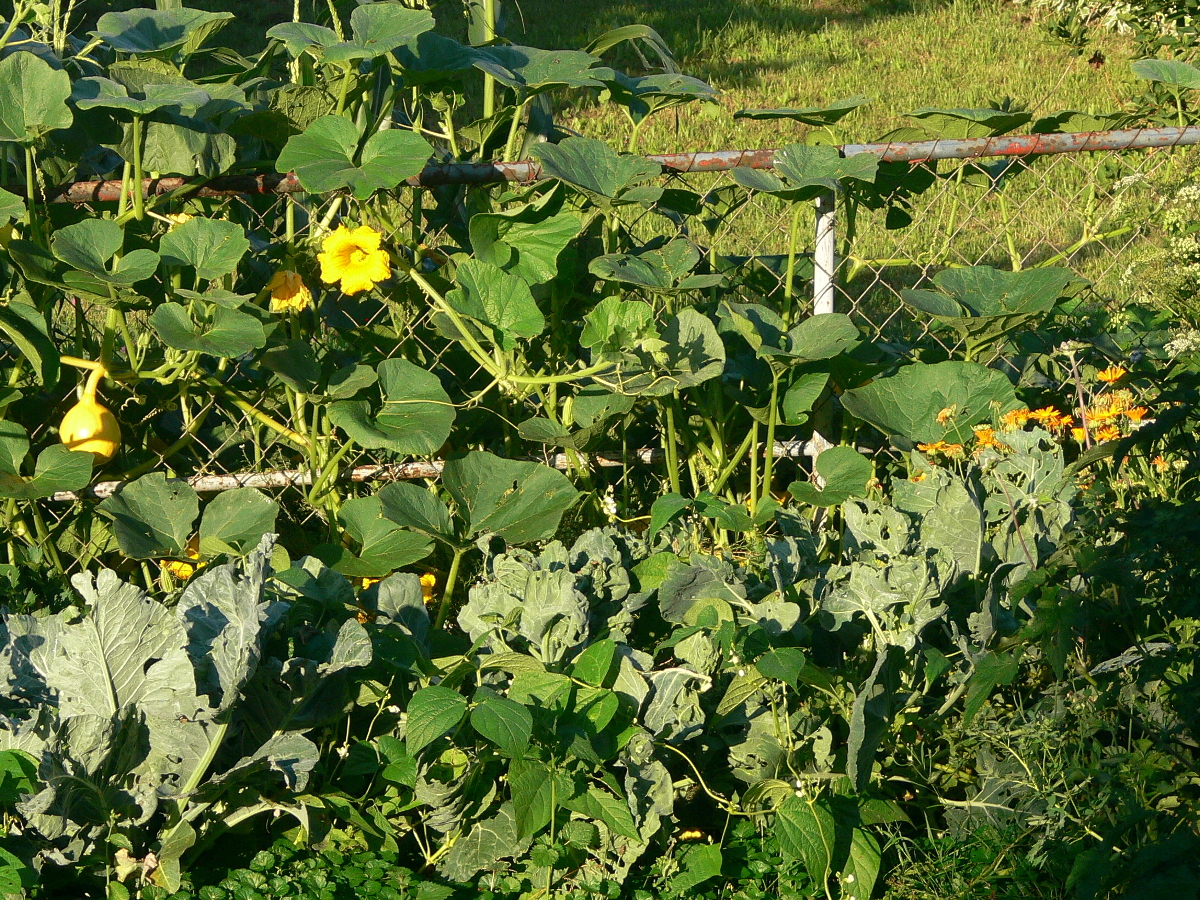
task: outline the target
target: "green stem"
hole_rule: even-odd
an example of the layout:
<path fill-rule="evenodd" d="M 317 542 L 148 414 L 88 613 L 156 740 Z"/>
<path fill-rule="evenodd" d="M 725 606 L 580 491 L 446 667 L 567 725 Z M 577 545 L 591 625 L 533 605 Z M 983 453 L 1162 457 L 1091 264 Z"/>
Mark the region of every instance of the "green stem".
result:
<path fill-rule="evenodd" d="M 462 558 L 469 548 L 455 547 L 452 563 L 448 573 L 445 587 L 434 624 L 435 629 L 442 629 L 449 613 L 453 593 L 456 583 Z"/>
<path fill-rule="evenodd" d="M 484 0 L 484 33 L 485 43 L 491 43 L 496 38 L 496 25 L 497 13 L 495 0 Z M 484 83 L 483 114 L 485 119 L 489 119 L 495 114 L 496 96 L 496 81 L 491 75 L 484 74 Z"/>
<path fill-rule="evenodd" d="M 783 297 L 783 319 L 786 327 L 790 327 L 792 315 L 792 298 L 799 230 L 802 209 L 806 208 L 805 204 L 796 201 L 793 205 L 793 213 L 789 227 L 789 245 Z"/>
<path fill-rule="evenodd" d="M 514 161 L 514 156 L 516 152 L 516 144 L 522 116 L 529 100 L 519 98 L 518 99 L 510 125 L 503 158 L 504 161 Z"/>
<path fill-rule="evenodd" d="M 143 155 L 142 138 L 142 116 L 134 115 L 132 125 L 133 147 L 134 159 L 133 163 L 134 173 L 133 191 L 134 211 L 135 218 L 140 222 L 144 217 L 145 209 Z"/>
<path fill-rule="evenodd" d="M 779 374 L 775 373 L 772 378 L 771 403 L 768 413 L 768 425 L 764 465 L 762 498 L 764 502 L 770 495 L 773 476 L 774 460 L 775 435 L 777 420 L 777 410 Z"/>
<path fill-rule="evenodd" d="M 757 506 L 758 486 L 758 455 L 757 451 L 759 423 L 756 418 L 752 425 L 750 436 L 752 445 L 749 456 L 750 462 L 750 478 L 749 507 L 751 515 L 755 514 Z"/>
<path fill-rule="evenodd" d="M 347 62 L 344 66 L 344 75 L 342 81 L 335 112 L 336 115 L 341 115 L 344 109 L 349 89 L 352 73 L 351 65 Z"/>
<path fill-rule="evenodd" d="M 203 383 L 228 399 L 238 408 L 268 428 L 285 437 L 307 452 L 310 446 L 309 440 L 304 436 L 294 431 L 248 402 L 234 391 L 214 378 L 207 378 Z"/>
<path fill-rule="evenodd" d="M 677 452 L 677 438 L 673 407 L 670 402 L 664 402 L 662 406 L 666 421 L 666 434 L 664 443 L 665 459 L 668 470 L 668 479 L 671 487 L 671 491 L 677 494 L 682 494 L 681 490 Z"/>

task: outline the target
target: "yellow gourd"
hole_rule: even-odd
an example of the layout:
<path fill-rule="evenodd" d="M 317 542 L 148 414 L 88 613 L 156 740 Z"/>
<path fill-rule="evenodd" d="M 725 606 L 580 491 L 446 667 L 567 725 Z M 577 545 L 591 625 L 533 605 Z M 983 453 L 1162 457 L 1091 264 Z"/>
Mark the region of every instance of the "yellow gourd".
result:
<path fill-rule="evenodd" d="M 59 427 L 60 440 L 69 450 L 89 452 L 93 454 L 95 464 L 103 464 L 112 459 L 120 445 L 121 435 L 116 417 L 96 400 L 96 391 L 105 372 L 102 368 L 96 368 L 86 382 L 81 400 L 65 414 Z"/>

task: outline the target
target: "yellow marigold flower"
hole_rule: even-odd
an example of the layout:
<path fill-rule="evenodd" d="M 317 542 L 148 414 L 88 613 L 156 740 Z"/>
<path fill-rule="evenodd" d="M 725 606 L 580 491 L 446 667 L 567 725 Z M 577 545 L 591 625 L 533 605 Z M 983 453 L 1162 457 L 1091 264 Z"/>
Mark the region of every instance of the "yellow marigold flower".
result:
<path fill-rule="evenodd" d="M 1136 422 L 1142 421 L 1149 412 L 1148 408 L 1139 406 L 1125 409 L 1122 414 L 1131 421 Z"/>
<path fill-rule="evenodd" d="M 1111 366 L 1098 372 L 1097 377 L 1100 381 L 1109 384 L 1115 383 L 1127 374 L 1127 370 L 1119 366 Z"/>
<path fill-rule="evenodd" d="M 1098 441 L 1103 442 L 1117 440 L 1122 436 L 1120 429 L 1113 425 L 1104 425 L 1093 432 L 1093 437 Z"/>
<path fill-rule="evenodd" d="M 1040 423 L 1045 424 L 1059 419 L 1062 414 L 1053 406 L 1049 406 L 1030 411 L 1029 416 Z"/>
<path fill-rule="evenodd" d="M 1122 411 L 1120 404 L 1110 403 L 1105 403 L 1093 407 L 1087 411 L 1087 417 L 1090 422 L 1103 423 L 1111 421 L 1120 415 Z"/>
<path fill-rule="evenodd" d="M 179 581 L 187 581 L 198 568 L 203 568 L 204 563 L 181 560 L 167 560 L 160 564 L 162 569 Z M 189 541 L 185 549 L 185 554 L 188 560 L 199 561 L 199 536 L 193 536 Z"/>
<path fill-rule="evenodd" d="M 962 454 L 963 444 L 952 444 L 943 440 L 929 444 L 918 444 L 917 446 L 919 451 L 934 453 L 940 452 L 950 457 L 956 457 Z"/>
<path fill-rule="evenodd" d="M 420 580 L 424 602 L 428 604 L 434 599 L 434 589 L 436 585 L 436 576 L 432 573 L 426 573 L 421 576 Z"/>
<path fill-rule="evenodd" d="M 689 841 L 700 840 L 707 836 L 705 832 L 699 829 L 690 829 L 679 832 L 678 840 L 682 842 Z"/>
<path fill-rule="evenodd" d="M 274 273 L 267 286 L 270 292 L 270 313 L 277 314 L 300 312 L 312 306 L 314 297 L 298 272 L 281 269 Z"/>
<path fill-rule="evenodd" d="M 943 426 L 951 419 L 955 416 L 957 409 L 956 404 L 940 410 L 936 417 L 936 420 L 938 424 Z"/>
<path fill-rule="evenodd" d="M 1152 465 L 1161 472 L 1169 468 L 1169 462 L 1161 455 L 1157 455 L 1152 461 Z"/>
<path fill-rule="evenodd" d="M 349 295 L 373 288 L 377 283 L 390 277 L 391 272 L 388 252 L 381 248 L 382 234 L 367 226 L 350 229 L 342 225 L 324 239 L 318 259 L 321 269 L 320 279 L 328 285 L 339 281 L 341 290 Z"/>
<path fill-rule="evenodd" d="M 1004 430 L 1011 430 L 1023 427 L 1028 421 L 1032 414 L 1030 410 L 1022 408 L 1010 411 L 1001 416 L 1000 422 Z"/>

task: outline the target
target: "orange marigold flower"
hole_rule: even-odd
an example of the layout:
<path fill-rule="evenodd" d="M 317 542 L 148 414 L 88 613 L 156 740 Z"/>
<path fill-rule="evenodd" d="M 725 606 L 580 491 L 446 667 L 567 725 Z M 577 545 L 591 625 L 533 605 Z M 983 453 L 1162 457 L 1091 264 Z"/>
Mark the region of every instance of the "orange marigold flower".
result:
<path fill-rule="evenodd" d="M 1099 381 L 1109 384 L 1116 383 L 1129 372 L 1125 368 L 1118 366 L 1111 366 L 1098 372 L 1097 377 Z"/>
<path fill-rule="evenodd" d="M 1161 455 L 1156 455 L 1152 461 L 1152 465 L 1161 472 L 1166 470 L 1170 465 L 1168 461 Z"/>
<path fill-rule="evenodd" d="M 1004 430 L 1011 430 L 1022 427 L 1028 422 L 1032 414 L 1030 410 L 1022 408 L 1010 411 L 1001 416 L 1000 422 Z"/>
<path fill-rule="evenodd" d="M 1113 425 L 1104 425 L 1094 431 L 1093 436 L 1097 441 L 1103 442 L 1117 440 L 1122 436 L 1120 429 Z"/>
<path fill-rule="evenodd" d="M 944 426 L 956 413 L 958 405 L 954 404 L 939 411 L 936 418 L 938 424 Z"/>
<path fill-rule="evenodd" d="M 1029 413 L 1029 417 L 1043 424 L 1058 419 L 1062 414 L 1053 406 L 1049 406 L 1034 410 Z"/>
<path fill-rule="evenodd" d="M 1097 405 L 1087 411 L 1088 422 L 1104 423 L 1116 418 L 1123 412 L 1119 404 L 1109 402 Z"/>
<path fill-rule="evenodd" d="M 981 426 L 974 429 L 974 434 L 977 444 L 977 450 L 982 450 L 989 447 L 997 449 L 1008 449 L 1005 445 L 996 438 L 996 433 L 994 429 L 988 426 Z"/>
<path fill-rule="evenodd" d="M 1149 412 L 1148 408 L 1139 406 L 1128 408 L 1123 411 L 1124 416 L 1133 422 L 1141 422 Z"/>

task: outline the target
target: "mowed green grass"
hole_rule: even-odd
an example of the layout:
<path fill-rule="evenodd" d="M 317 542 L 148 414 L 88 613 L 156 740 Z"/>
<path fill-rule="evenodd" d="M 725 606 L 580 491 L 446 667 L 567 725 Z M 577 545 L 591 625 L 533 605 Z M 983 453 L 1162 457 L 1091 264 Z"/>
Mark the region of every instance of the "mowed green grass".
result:
<path fill-rule="evenodd" d="M 682 70 L 721 89 L 719 112 L 691 107 L 665 113 L 640 130 L 639 153 L 774 147 L 805 139 L 808 128 L 788 121 L 751 121 L 733 117 L 739 109 L 816 106 L 860 94 L 873 100 L 838 123 L 836 138 L 842 142 L 868 142 L 912 121 L 903 114 L 922 107 L 997 107 L 1027 109 L 1037 117 L 1068 109 L 1092 113 L 1116 112 L 1133 92 L 1129 41 L 1105 34 L 1081 56 L 1050 36 L 1043 27 L 1045 12 L 995 0 L 690 0 L 523 0 L 519 11 L 509 3 L 505 35 L 515 42 L 547 47 L 582 47 L 611 28 L 638 22 L 655 28 L 672 48 Z M 1163 159 L 1128 153 L 1120 159 L 1091 156 L 1040 159 L 1005 183 L 1002 191 L 944 181 L 914 202 L 914 226 L 898 231 L 885 230 L 882 212 L 860 210 L 855 243 L 842 263 L 838 308 L 860 312 L 862 321 L 899 337 L 898 289 L 916 285 L 944 266 L 985 263 L 1006 268 L 1052 262 L 1063 263 L 1095 282 L 1106 304 L 1122 305 L 1120 275 L 1143 236 L 1112 219 L 1130 204 L 1091 190 L 1098 167 L 1107 166 L 1107 179 L 1159 166 Z M 756 197 L 717 240 L 722 252 L 778 254 L 786 250 L 788 211 L 770 198 Z M 587 100 L 560 104 L 556 115 L 568 129 L 624 144 L 630 124 L 615 106 Z M 636 70 L 638 57 L 626 49 L 609 61 Z M 691 177 L 688 182 L 700 189 L 719 179 Z M 942 163 L 941 173 L 953 172 L 958 164 Z M 1095 234 L 1111 236 L 1078 246 Z"/>
<path fill-rule="evenodd" d="M 714 118 L 689 110 L 667 115 L 644 128 L 638 146 L 645 152 L 771 146 L 801 137 L 805 128 L 790 123 L 735 120 L 731 114 L 742 108 L 808 107 L 859 94 L 874 101 L 844 120 L 842 131 L 846 140 L 869 140 L 907 122 L 902 113 L 925 106 L 972 107 L 991 105 L 1006 98 L 1039 114 L 1069 109 L 1103 113 L 1118 109 L 1131 80 L 1127 43 L 1114 36 L 1104 39 L 1105 64 L 1095 67 L 1041 30 L 1038 11 L 995 0 L 960 0 L 948 3 L 923 0 L 632 0 L 523 0 L 508 4 L 505 36 L 516 42 L 555 48 L 579 48 L 609 29 L 635 22 L 652 26 L 667 40 L 683 70 L 721 89 L 721 115 Z M 591 135 L 619 139 L 628 131 L 617 109 L 597 106 L 563 111 L 564 123 Z M 620 61 L 636 64 L 636 58 L 625 52 Z M 453 3 L 439 4 L 446 14 Z"/>

